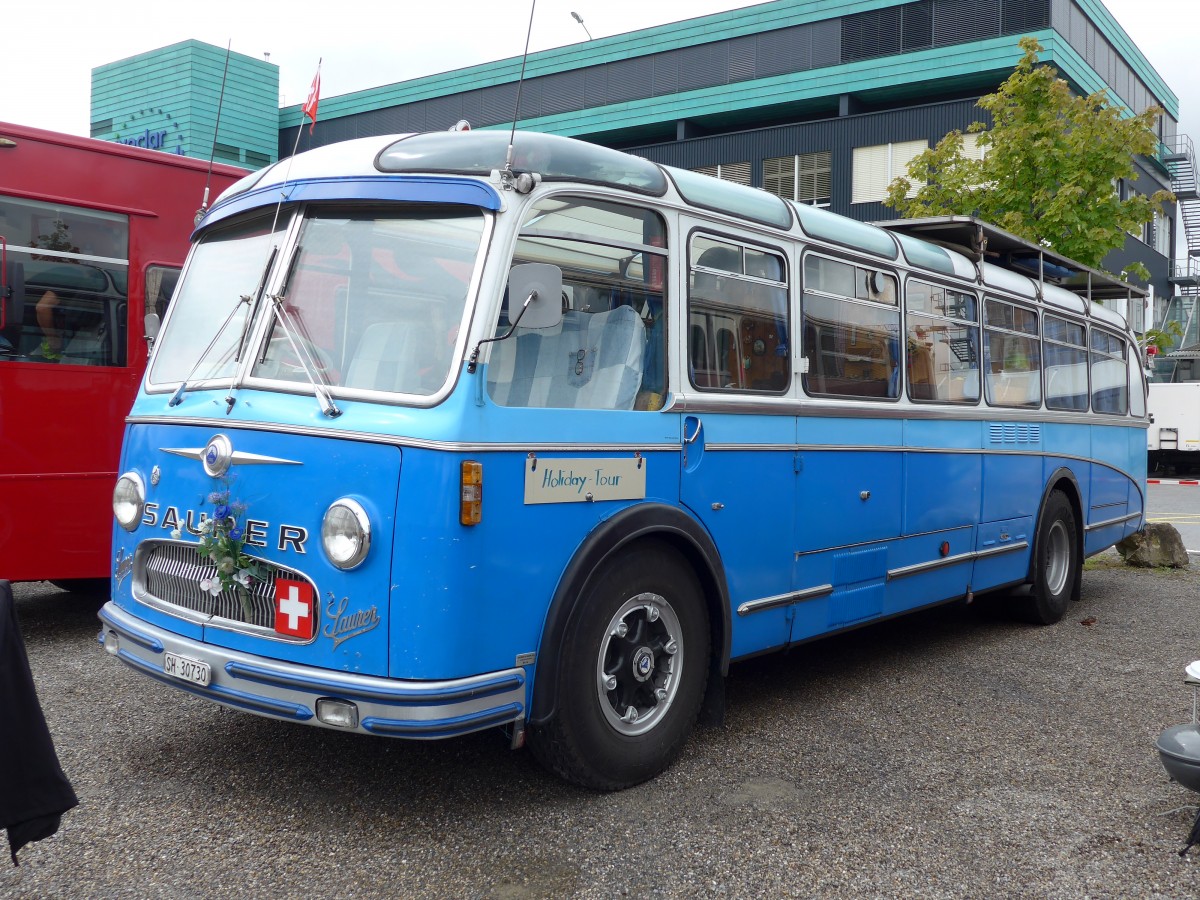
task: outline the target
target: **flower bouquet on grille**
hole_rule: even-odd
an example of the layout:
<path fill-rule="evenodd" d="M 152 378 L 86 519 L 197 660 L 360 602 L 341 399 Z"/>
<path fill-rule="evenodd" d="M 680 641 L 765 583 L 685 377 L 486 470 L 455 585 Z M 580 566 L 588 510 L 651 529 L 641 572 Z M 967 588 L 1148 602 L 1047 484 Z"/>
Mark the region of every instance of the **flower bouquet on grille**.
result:
<path fill-rule="evenodd" d="M 200 538 L 197 548 L 198 555 L 209 560 L 215 568 L 215 575 L 200 580 L 200 587 L 215 597 L 226 591 L 232 592 L 239 600 L 244 614 L 249 621 L 253 615 L 250 589 L 256 583 L 265 581 L 267 577 L 266 568 L 245 553 L 246 538 L 242 528 L 238 524 L 238 519 L 246 510 L 246 504 L 229 498 L 229 489 L 211 492 L 206 500 L 214 506 L 212 516 L 203 518 L 200 524 Z"/>

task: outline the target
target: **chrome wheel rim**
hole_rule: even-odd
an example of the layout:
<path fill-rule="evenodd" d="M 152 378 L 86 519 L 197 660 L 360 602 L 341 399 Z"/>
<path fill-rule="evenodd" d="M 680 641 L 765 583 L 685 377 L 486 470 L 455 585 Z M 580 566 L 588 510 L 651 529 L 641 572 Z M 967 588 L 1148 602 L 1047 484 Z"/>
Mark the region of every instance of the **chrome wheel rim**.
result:
<path fill-rule="evenodd" d="M 1059 519 L 1052 524 L 1046 538 L 1046 551 L 1045 582 L 1049 593 L 1056 596 L 1061 593 L 1067 583 L 1070 567 L 1071 551 L 1068 531 L 1063 521 Z"/>
<path fill-rule="evenodd" d="M 650 731 L 665 716 L 676 696 L 684 660 L 684 650 L 680 622 L 671 605 L 660 594 L 642 593 L 629 599 L 616 611 L 606 629 L 597 660 L 596 681 L 598 699 L 607 723 L 623 735 L 634 736 Z"/>

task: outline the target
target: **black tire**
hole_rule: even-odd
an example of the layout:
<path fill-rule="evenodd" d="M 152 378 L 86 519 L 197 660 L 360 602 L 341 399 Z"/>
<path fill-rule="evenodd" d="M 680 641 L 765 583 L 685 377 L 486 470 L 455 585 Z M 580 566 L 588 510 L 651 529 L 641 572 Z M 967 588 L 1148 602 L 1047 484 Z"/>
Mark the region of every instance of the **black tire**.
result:
<path fill-rule="evenodd" d="M 1034 553 L 1033 579 L 1029 595 L 1021 598 L 1019 610 L 1022 618 L 1034 624 L 1051 625 L 1063 619 L 1071 601 L 1079 599 L 1081 567 L 1078 524 L 1072 504 L 1061 491 L 1053 491 L 1048 499 L 1040 519 Z"/>
<path fill-rule="evenodd" d="M 66 579 L 50 580 L 50 583 L 64 591 L 79 594 L 107 594 L 110 587 L 110 581 L 106 578 L 82 578 L 78 579 Z"/>
<path fill-rule="evenodd" d="M 707 682 L 711 649 L 708 614 L 698 579 L 677 552 L 662 544 L 651 541 L 623 552 L 597 573 L 579 600 L 566 635 L 559 670 L 553 684 L 556 713 L 547 723 L 530 729 L 529 744 L 538 761 L 567 781 L 596 790 L 619 790 L 650 779 L 668 767 L 680 753 L 697 718 Z"/>

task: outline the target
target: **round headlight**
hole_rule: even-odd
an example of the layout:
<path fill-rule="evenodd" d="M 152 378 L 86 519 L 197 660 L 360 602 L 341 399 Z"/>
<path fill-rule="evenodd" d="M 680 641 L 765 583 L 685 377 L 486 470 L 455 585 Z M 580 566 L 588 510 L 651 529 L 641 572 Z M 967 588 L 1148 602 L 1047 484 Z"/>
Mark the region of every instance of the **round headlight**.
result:
<path fill-rule="evenodd" d="M 346 570 L 354 568 L 362 562 L 370 549 L 370 525 L 368 517 L 362 506 L 354 500 L 343 498 L 331 504 L 324 517 L 321 530 L 322 544 L 326 555 L 336 567 Z"/>
<path fill-rule="evenodd" d="M 113 493 L 113 513 L 119 524 L 126 530 L 132 532 L 137 528 L 143 516 L 145 501 L 145 489 L 142 477 L 135 472 L 128 472 L 119 477 Z"/>

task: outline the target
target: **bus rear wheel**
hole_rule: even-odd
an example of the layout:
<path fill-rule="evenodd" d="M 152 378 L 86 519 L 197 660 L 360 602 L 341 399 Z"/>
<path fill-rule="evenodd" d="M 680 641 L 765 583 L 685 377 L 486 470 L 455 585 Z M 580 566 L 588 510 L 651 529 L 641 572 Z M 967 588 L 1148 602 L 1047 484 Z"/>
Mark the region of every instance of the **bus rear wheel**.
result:
<path fill-rule="evenodd" d="M 1056 490 L 1049 497 L 1039 523 L 1036 545 L 1032 588 L 1028 596 L 1022 597 L 1020 611 L 1022 618 L 1035 624 L 1053 625 L 1063 618 L 1071 601 L 1079 599 L 1080 561 L 1078 525 L 1072 504 L 1062 492 Z"/>
<path fill-rule="evenodd" d="M 624 553 L 603 569 L 581 596 L 574 627 L 569 631 L 556 684 L 556 711 L 549 722 L 530 730 L 529 745 L 540 762 L 570 782 L 596 790 L 618 790 L 645 781 L 666 769 L 682 750 L 697 717 L 706 685 L 711 652 L 708 617 L 701 588 L 694 574 L 674 550 L 659 544 L 647 544 Z"/>

